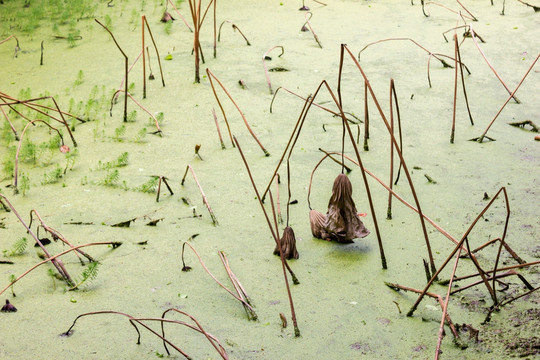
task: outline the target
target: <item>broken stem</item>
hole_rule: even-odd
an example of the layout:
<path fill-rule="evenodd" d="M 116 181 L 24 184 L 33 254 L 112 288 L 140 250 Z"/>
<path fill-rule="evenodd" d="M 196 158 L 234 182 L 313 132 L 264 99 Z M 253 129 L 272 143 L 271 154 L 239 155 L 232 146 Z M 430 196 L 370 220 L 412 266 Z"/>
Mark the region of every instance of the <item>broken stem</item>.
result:
<path fill-rule="evenodd" d="M 209 204 L 205 194 L 202 188 L 192 167 L 189 163 L 186 168 L 186 170 L 182 179 L 181 184 L 183 187 L 188 170 L 190 170 L 193 177 L 198 187 L 202 197 L 203 202 L 207 208 L 210 214 L 214 226 L 218 225 L 218 222 Z"/>

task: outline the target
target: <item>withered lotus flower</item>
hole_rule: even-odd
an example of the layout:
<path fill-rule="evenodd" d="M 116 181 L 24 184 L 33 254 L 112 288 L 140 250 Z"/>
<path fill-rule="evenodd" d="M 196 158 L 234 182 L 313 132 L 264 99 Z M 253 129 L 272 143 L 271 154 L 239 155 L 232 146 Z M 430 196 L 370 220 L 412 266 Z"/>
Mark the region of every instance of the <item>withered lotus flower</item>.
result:
<path fill-rule="evenodd" d="M 352 184 L 346 175 L 341 174 L 335 179 L 332 190 L 332 195 L 329 201 L 328 209 L 321 234 L 321 238 L 329 240 L 335 240 L 342 243 L 352 243 L 354 238 L 362 238 L 368 235 L 370 231 L 366 229 L 359 217 L 352 196 Z"/>
<path fill-rule="evenodd" d="M 165 11 L 160 21 L 164 23 L 175 20 L 169 12 Z"/>
<path fill-rule="evenodd" d="M 320 212 L 316 210 L 310 210 L 309 216 L 312 235 L 317 238 L 322 238 L 322 231 L 324 231 L 324 224 L 326 220 L 326 219 L 325 215 Z"/>
<path fill-rule="evenodd" d="M 296 248 L 296 242 L 295 235 L 293 229 L 288 225 L 284 230 L 283 235 L 280 241 L 281 243 L 281 248 L 285 259 L 298 259 L 299 255 Z M 279 247 L 277 245 L 273 253 L 275 255 L 280 255 Z"/>
<path fill-rule="evenodd" d="M 15 306 L 10 303 L 8 299 L 6 299 L 6 304 L 1 308 L 1 312 L 17 312 L 17 310 Z"/>

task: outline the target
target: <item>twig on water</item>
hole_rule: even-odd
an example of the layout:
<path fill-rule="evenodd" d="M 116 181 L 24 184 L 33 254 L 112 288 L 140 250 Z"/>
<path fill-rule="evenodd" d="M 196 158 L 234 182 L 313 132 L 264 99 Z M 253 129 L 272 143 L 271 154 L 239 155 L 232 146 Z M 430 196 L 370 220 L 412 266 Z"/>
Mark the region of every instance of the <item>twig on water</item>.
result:
<path fill-rule="evenodd" d="M 181 184 L 183 187 L 188 170 L 190 170 L 193 177 L 197 185 L 202 197 L 203 202 L 207 208 L 210 214 L 214 226 L 218 225 L 218 222 L 210 206 L 202 188 L 192 167 L 189 163 L 186 168 L 186 170 L 182 179 Z"/>
<path fill-rule="evenodd" d="M 412 288 L 400 285 L 395 283 L 385 282 L 385 285 L 396 291 L 404 290 L 402 291 L 409 291 L 417 293 L 421 293 L 423 291 Z M 456 329 L 448 313 L 446 313 L 446 320 L 455 338 L 459 338 L 459 334 Z M 442 310 L 444 304 L 443 297 L 435 293 L 427 292 L 426 291 L 426 295 L 437 300 Z"/>

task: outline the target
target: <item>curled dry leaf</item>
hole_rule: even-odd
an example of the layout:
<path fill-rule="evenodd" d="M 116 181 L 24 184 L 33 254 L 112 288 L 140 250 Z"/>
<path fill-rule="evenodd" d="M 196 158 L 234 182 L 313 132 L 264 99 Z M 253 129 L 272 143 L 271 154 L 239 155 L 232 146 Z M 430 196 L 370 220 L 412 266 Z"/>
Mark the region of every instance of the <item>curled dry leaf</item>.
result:
<path fill-rule="evenodd" d="M 295 235 L 293 229 L 288 225 L 284 230 L 283 235 L 280 241 L 281 243 L 281 248 L 285 259 L 298 259 L 299 255 L 296 246 L 296 242 Z M 277 255 L 281 255 L 277 244 L 273 254 Z"/>

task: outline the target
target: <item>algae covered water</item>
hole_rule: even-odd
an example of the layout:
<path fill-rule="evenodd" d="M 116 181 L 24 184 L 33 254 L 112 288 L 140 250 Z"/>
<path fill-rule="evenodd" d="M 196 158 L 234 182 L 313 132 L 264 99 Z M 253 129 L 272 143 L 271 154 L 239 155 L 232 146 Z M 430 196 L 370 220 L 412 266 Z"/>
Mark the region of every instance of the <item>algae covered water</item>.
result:
<path fill-rule="evenodd" d="M 388 190 L 379 183 L 395 182 L 400 159 L 394 151 L 394 181 L 390 180 L 390 137 L 381 115 L 390 120 L 390 82 L 393 78 L 401 123 L 402 153 L 423 214 L 435 267 L 441 267 L 472 223 L 503 186 L 509 203 L 501 192 L 467 236 L 472 250 L 503 235 L 509 247 L 526 263 L 538 262 L 540 225 L 538 214 L 539 142 L 534 140 L 538 119 L 539 65 L 534 65 L 512 99 L 503 107 L 539 54 L 540 15 L 521 2 L 443 2 L 426 4 L 386 1 L 294 1 L 216 2 L 216 27 L 219 37 L 214 58 L 214 11 L 211 5 L 199 31 L 204 61 L 200 65 L 200 83 L 194 82 L 193 27 L 189 2 L 129 1 L 60 3 L 5 1 L 0 5 L 1 37 L 0 54 L 2 196 L 5 207 L 0 207 L 0 288 L 18 312 L 1 314 L 0 358 L 152 358 L 168 356 L 160 338 L 140 325 L 140 345 L 127 317 L 109 313 L 78 318 L 70 337 L 62 336 L 80 313 L 116 311 L 138 318 L 159 318 L 170 307 L 189 314 L 218 339 L 230 359 L 378 358 L 383 359 L 435 358 L 442 311 L 438 300 L 426 296 L 411 317 L 406 316 L 419 295 L 389 288 L 385 282 L 421 290 L 427 285 L 424 263 L 431 260 L 418 214 L 394 196 L 388 220 Z M 448 313 L 460 334 L 457 342 L 447 324 L 439 358 L 488 359 L 538 355 L 538 295 L 535 291 L 502 307 L 485 322 L 493 298 L 484 283 L 449 296 Z M 326 213 L 334 179 L 344 170 L 352 184 L 352 197 L 370 236 L 345 244 L 313 238 L 309 218 L 310 208 Z M 300 336 L 296 337 L 281 262 L 273 253 L 275 244 L 232 134 L 241 146 L 260 194 L 269 184 L 275 201 L 279 191 L 280 235 L 288 222 L 294 230 L 299 258 L 288 262 L 300 284 L 289 282 Z M 70 253 L 60 257 L 79 289 L 72 291 L 50 263 L 43 264 L 9 287 L 11 281 L 39 262 L 44 255 L 7 203 L 16 210 L 30 227 L 37 237 L 53 240 L 46 248 L 52 256 L 68 249 L 48 233 L 36 216 L 75 246 L 95 242 L 121 242 L 121 246 L 97 245 L 83 248 L 97 263 L 91 266 Z M 342 152 L 343 124 L 334 100 L 339 85 L 344 111 L 365 170 L 373 206 L 372 211 L 360 167 L 349 161 L 350 173 L 328 157 L 313 173 L 324 152 Z M 165 324 L 166 338 L 194 359 L 222 358 L 204 335 L 178 324 Z M 181 248 L 185 241 L 195 248 L 209 271 L 225 286 L 236 293 L 219 256 L 221 251 L 248 295 L 259 320 L 250 322 L 241 303 L 214 281 L 189 247 Z M 16 101 L 52 96 L 64 113 L 76 145 L 63 123 Z M 502 302 L 530 291 L 517 275 L 509 275 L 496 284 L 495 297 Z M 309 95 L 315 95 L 292 151 L 279 168 L 280 184 L 271 179 L 292 134 Z M 93 19 L 108 27 L 129 60 L 127 113 L 124 123 L 124 92 L 110 105 L 116 90 L 124 90 L 125 59 L 108 32 Z M 489 272 L 495 265 L 499 242 L 475 252 L 480 267 Z M 403 168 L 393 190 L 407 205 L 417 206 Z M 159 52 L 165 87 L 149 32 L 145 32 L 145 75 L 141 56 L 141 15 L 145 15 Z M 539 281 L 536 265 L 514 270 L 535 290 Z M 455 60 L 454 32 L 458 40 L 471 122 Z M 471 259 L 461 258 L 455 275 L 459 277 L 478 272 Z M 32 100 L 51 116 L 59 117 L 52 99 Z M 499 269 L 519 264 L 504 247 L 498 262 Z M 352 58 L 358 59 L 381 110 L 370 95 L 365 102 L 365 80 Z M 355 150 L 346 132 L 344 154 L 357 161 Z M 435 283 L 428 290 L 446 299 L 447 286 Z M 347 44 L 341 78 L 338 83 L 341 44 Z M 438 277 L 449 279 L 454 263 L 454 256 Z M 481 135 L 496 116 L 484 142 L 468 141 Z M 167 318 L 193 323 L 181 313 L 168 313 Z M 383 243 L 387 269 L 383 269 L 378 237 Z M 267 195 L 264 205 L 272 223 L 272 208 Z M 456 282 L 453 289 L 475 282 L 478 278 Z M 161 334 L 159 322 L 146 321 L 150 328 Z M 194 173 L 217 224 L 204 204 Z M 170 345 L 171 358 L 184 358 Z M 263 151 L 246 126 L 245 121 L 269 155 Z M 176 20 L 160 22 L 165 11 Z M 455 113 L 454 143 L 449 142 Z M 392 104 L 397 136 L 397 106 Z M 365 140 L 367 115 L 369 119 L 369 139 Z M 143 75 L 146 79 L 146 98 L 143 94 Z M 13 193 L 16 173 L 18 194 Z"/>

